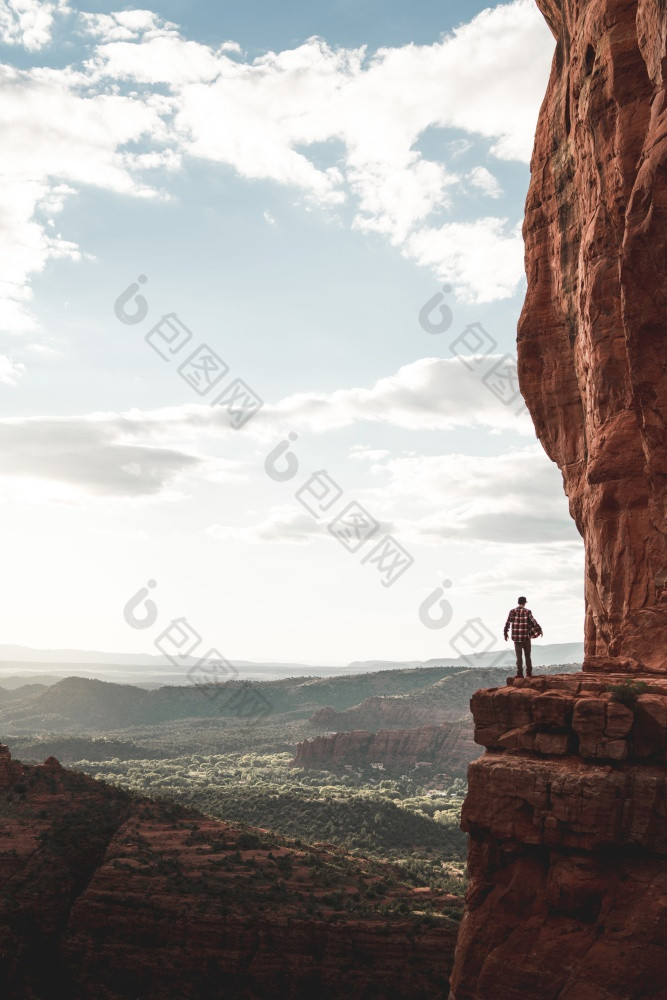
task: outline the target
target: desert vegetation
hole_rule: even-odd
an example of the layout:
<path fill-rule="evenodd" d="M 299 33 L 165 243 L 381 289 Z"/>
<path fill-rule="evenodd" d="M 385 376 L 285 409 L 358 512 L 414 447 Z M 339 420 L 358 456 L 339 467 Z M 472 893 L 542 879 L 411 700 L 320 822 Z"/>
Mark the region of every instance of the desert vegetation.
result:
<path fill-rule="evenodd" d="M 466 839 L 459 829 L 460 809 L 466 786 L 461 778 L 445 783 L 422 767 L 408 775 L 386 777 L 380 768 L 342 768 L 337 771 L 302 771 L 292 766 L 289 754 L 195 754 L 167 760 L 107 760 L 102 762 L 78 761 L 72 766 L 104 781 L 132 791 L 193 807 L 211 816 L 262 828 L 309 843 L 324 843 L 342 847 L 353 854 L 387 859 L 398 863 L 428 886 L 462 892 Z"/>

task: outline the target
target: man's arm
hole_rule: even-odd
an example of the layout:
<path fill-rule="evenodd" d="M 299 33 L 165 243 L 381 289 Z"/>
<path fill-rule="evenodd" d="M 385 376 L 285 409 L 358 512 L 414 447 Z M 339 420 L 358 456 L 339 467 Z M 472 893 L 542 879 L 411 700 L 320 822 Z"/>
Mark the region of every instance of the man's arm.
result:
<path fill-rule="evenodd" d="M 512 609 L 509 613 L 507 620 L 504 627 L 504 638 L 506 642 L 508 639 L 508 633 L 510 625 L 513 620 L 514 616 L 514 610 Z"/>
<path fill-rule="evenodd" d="M 533 625 L 538 629 L 539 629 L 540 635 L 543 636 L 543 631 L 541 627 L 534 617 L 532 613 L 533 612 L 529 612 L 529 616 L 530 622 Z"/>

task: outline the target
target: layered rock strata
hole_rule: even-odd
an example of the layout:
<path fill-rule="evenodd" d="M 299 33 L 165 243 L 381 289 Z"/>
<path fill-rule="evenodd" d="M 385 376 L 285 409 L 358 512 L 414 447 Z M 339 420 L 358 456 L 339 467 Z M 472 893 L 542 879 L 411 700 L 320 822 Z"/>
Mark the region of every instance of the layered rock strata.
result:
<path fill-rule="evenodd" d="M 458 724 L 425 726 L 406 730 L 385 730 L 375 733 L 364 730 L 336 733 L 298 743 L 293 765 L 302 767 L 326 768 L 334 766 L 367 766 L 380 763 L 387 771 L 405 773 L 420 763 L 432 765 L 451 777 L 464 774 L 468 764 L 480 755 L 480 749 L 472 737 L 472 728 L 467 722 Z"/>
<path fill-rule="evenodd" d="M 451 1000 L 515 1000 L 538 997 L 548 1000 L 628 1000 L 667 997 L 667 679 L 645 674 L 643 694 L 627 688 L 628 675 L 601 678 L 583 674 L 508 680 L 508 686 L 477 691 L 471 703 L 477 741 L 488 748 L 484 756 L 468 768 L 469 789 L 462 812 L 462 826 L 469 834 L 469 888 L 452 977 Z M 621 695 L 631 704 L 612 700 Z"/>
<path fill-rule="evenodd" d="M 557 41 L 550 81 L 538 124 L 524 226 L 528 288 L 518 332 L 519 379 L 541 443 L 561 469 L 571 512 L 586 544 L 585 670 L 664 671 L 667 642 L 667 375 L 667 109 L 665 95 L 667 18 L 663 0 L 537 0 Z"/>
<path fill-rule="evenodd" d="M 624 761 L 632 759 L 647 763 L 663 764 L 667 759 L 667 676 L 647 675 L 644 681 L 634 681 L 627 687 L 628 675 L 606 675 L 604 680 L 581 674 L 551 677 L 509 678 L 507 687 L 479 690 L 471 699 L 475 741 L 485 747 L 496 750 L 525 750 L 541 756 L 577 755 L 586 761 Z M 630 695 L 631 706 L 615 699 Z M 635 689 L 636 701 L 633 697 L 633 686 L 641 684 L 640 690 Z"/>
<path fill-rule="evenodd" d="M 524 228 L 528 290 L 519 328 L 518 346 L 520 383 L 542 445 L 561 469 L 571 511 L 586 545 L 585 661 L 583 674 L 509 680 L 506 687 L 478 691 L 471 702 L 477 740 L 487 752 L 471 766 L 461 825 L 469 834 L 469 890 L 451 984 L 451 1000 L 629 1000 L 667 997 L 667 437 L 665 433 L 667 293 L 667 108 L 665 104 L 667 5 L 664 0 L 537 0 L 557 41 L 549 86 L 538 125 Z"/>

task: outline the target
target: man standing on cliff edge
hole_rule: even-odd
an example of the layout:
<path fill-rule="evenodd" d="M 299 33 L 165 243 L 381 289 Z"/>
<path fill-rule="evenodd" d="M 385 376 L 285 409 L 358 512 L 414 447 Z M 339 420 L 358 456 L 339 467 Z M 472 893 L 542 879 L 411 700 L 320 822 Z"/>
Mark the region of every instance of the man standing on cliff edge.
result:
<path fill-rule="evenodd" d="M 511 623 L 511 633 L 515 648 L 516 656 L 517 677 L 524 677 L 523 670 L 522 656 L 525 652 L 526 666 L 526 673 L 527 677 L 532 677 L 531 639 L 543 635 L 542 629 L 534 618 L 531 611 L 525 607 L 527 599 L 522 595 L 518 600 L 518 606 L 510 610 L 504 629 L 504 640 L 508 641 L 508 632 Z"/>

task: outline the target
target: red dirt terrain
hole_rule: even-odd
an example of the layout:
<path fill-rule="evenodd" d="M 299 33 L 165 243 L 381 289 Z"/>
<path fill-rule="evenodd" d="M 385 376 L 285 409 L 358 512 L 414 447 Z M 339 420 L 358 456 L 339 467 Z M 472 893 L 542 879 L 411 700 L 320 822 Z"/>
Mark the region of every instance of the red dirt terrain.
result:
<path fill-rule="evenodd" d="M 217 1000 L 223 998 L 349 998 L 440 998 L 446 993 L 458 926 L 459 901 L 446 893 L 407 885 L 398 868 L 347 856 L 344 852 L 288 842 L 263 831 L 240 829 L 173 805 L 136 797 L 61 767 L 53 757 L 38 767 L 13 762 L 7 748 L 0 746 L 0 983 L 4 996 L 17 1000 Z"/>

